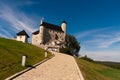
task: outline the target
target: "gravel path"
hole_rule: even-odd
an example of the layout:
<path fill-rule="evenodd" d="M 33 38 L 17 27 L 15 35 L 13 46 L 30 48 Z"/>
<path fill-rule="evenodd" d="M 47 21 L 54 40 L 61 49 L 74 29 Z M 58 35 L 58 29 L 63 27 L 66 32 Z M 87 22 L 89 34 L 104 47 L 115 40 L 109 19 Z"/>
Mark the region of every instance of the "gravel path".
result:
<path fill-rule="evenodd" d="M 80 71 L 79 70 L 76 63 L 74 58 L 71 56 L 55 52 L 54 53 L 55 55 L 56 56 L 51 59 L 45 62 L 33 69 L 25 73 L 14 79 L 15 80 L 83 80 L 83 78 Z"/>

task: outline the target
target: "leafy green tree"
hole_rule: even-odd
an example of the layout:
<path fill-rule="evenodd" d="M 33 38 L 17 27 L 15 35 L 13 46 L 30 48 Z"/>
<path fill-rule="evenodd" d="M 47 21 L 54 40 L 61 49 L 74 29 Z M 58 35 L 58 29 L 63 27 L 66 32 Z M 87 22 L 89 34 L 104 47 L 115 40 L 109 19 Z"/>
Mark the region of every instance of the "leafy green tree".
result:
<path fill-rule="evenodd" d="M 78 53 L 80 49 L 80 44 L 77 40 L 73 35 L 67 35 L 66 38 L 66 48 L 64 48 L 60 49 L 60 52 L 65 53 L 70 55 L 77 56 L 78 58 L 79 54 Z"/>
<path fill-rule="evenodd" d="M 78 53 L 80 49 L 80 44 L 77 40 L 73 35 L 67 35 L 66 38 L 66 45 L 69 50 L 70 54 L 72 55 L 79 56 Z"/>

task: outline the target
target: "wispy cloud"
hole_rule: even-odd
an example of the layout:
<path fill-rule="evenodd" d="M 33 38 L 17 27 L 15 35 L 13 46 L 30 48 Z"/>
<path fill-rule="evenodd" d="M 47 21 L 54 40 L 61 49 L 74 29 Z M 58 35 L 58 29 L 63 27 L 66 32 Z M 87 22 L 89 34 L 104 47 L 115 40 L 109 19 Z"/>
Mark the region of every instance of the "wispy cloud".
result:
<path fill-rule="evenodd" d="M 109 39 L 105 41 L 106 40 L 101 40 L 103 41 L 99 44 L 99 48 L 107 48 L 115 43 L 120 42 L 120 37 L 114 37 L 116 38 Z"/>
<path fill-rule="evenodd" d="M 24 5 L 34 5 L 39 3 L 34 1 L 29 0 L 25 2 L 24 1 Z"/>
<path fill-rule="evenodd" d="M 10 33 L 6 30 L 5 29 L 1 29 L 0 31 L 4 32 L 2 33 L 4 34 L 1 33 L 3 36 L 11 38 L 12 37 L 14 37 L 10 34 L 12 33 Z"/>
<path fill-rule="evenodd" d="M 84 43 L 90 45 L 88 44 L 93 44 L 93 45 L 97 47 L 95 48 L 107 48 L 118 42 L 120 42 L 120 36 L 119 38 L 120 35 L 115 35 L 119 33 L 114 33 L 114 36 L 110 34 L 108 36 L 106 35 L 105 35 L 101 36 L 103 35 L 95 37 L 91 40 L 84 41 Z M 113 33 L 112 32 L 112 34 L 113 34 Z"/>
<path fill-rule="evenodd" d="M 14 37 L 10 34 L 12 33 L 9 33 L 6 29 L 2 28 L 1 24 L 0 27 L 0 37 L 4 37 L 9 38 L 7 37 L 11 38 Z"/>
<path fill-rule="evenodd" d="M 0 18 L 8 22 L 11 26 L 8 27 L 10 27 L 15 31 L 19 31 L 23 29 L 30 33 L 31 33 L 35 30 L 34 25 L 35 27 L 35 22 L 29 18 L 23 13 L 19 11 L 15 10 L 13 10 L 10 6 L 3 4 L 1 5 L 0 6 Z"/>
<path fill-rule="evenodd" d="M 78 38 L 82 38 L 90 35 L 93 34 L 106 30 L 111 29 L 111 27 L 106 27 L 108 28 L 103 28 L 91 30 L 83 32 L 81 32 L 74 34 L 76 37 L 76 38 L 80 39 Z"/>
<path fill-rule="evenodd" d="M 77 38 L 81 43 L 81 49 L 79 54 L 84 55 L 86 55 L 91 58 L 95 60 L 98 60 L 102 61 L 100 60 L 107 61 L 113 61 L 120 62 L 120 57 L 119 59 L 120 54 L 118 53 L 120 53 L 119 49 L 120 45 L 120 27 L 118 26 L 112 26 L 114 27 L 110 27 L 98 29 L 87 31 L 75 34 L 75 35 Z"/>
<path fill-rule="evenodd" d="M 104 61 L 111 61 L 120 62 L 120 57 L 119 59 L 120 53 L 119 55 L 120 51 L 115 51 L 109 50 L 111 51 L 88 51 L 85 53 L 83 54 L 86 55 L 91 58 L 95 60 Z"/>
<path fill-rule="evenodd" d="M 113 28 L 115 27 L 106 27 L 108 28 L 104 28 L 93 30 L 87 31 L 76 34 L 77 39 L 80 40 L 84 39 L 84 41 L 82 41 L 84 45 L 85 44 L 86 44 L 90 46 L 92 45 L 92 47 L 99 48 L 107 48 L 118 42 L 120 42 L 120 32 L 116 30 L 114 32 Z"/>
<path fill-rule="evenodd" d="M 14 5 L 19 6 L 29 6 L 39 4 L 39 2 L 34 0 L 35 1 L 31 0 L 28 0 L 24 1 L 18 1 L 18 3 Z"/>
<path fill-rule="evenodd" d="M 113 49 L 115 48 L 103 49 L 96 49 L 98 50 L 94 49 L 90 49 L 86 48 L 85 44 L 84 47 L 82 44 L 82 47 L 79 53 L 79 54 L 83 56 L 86 55 L 91 58 L 95 60 L 102 61 L 111 61 L 120 62 L 120 57 L 119 59 L 120 54 L 118 53 L 120 53 L 119 49 L 120 45 L 116 47 L 119 47 L 117 48 Z M 94 46 L 89 46 L 89 48 L 92 47 Z"/>

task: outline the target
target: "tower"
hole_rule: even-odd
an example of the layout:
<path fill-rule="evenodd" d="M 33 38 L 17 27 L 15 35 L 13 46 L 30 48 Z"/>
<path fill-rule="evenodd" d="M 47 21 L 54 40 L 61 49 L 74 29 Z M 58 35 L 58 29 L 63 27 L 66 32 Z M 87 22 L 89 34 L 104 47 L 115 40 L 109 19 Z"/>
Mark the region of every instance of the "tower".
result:
<path fill-rule="evenodd" d="M 44 28 L 43 24 L 42 26 L 44 18 L 42 18 L 40 24 L 39 32 L 40 31 L 39 33 L 40 35 L 39 43 L 42 44 L 43 42 L 44 29 Z"/>
<path fill-rule="evenodd" d="M 27 33 L 26 34 L 25 30 L 21 30 L 23 31 L 18 32 L 16 38 L 15 36 L 14 40 L 21 41 L 25 43 L 28 43 L 28 39 L 29 37 Z"/>
<path fill-rule="evenodd" d="M 66 23 L 67 25 L 66 21 L 63 21 L 61 25 L 61 27 L 65 34 L 66 34 Z"/>
<path fill-rule="evenodd" d="M 40 22 L 40 24 L 42 24 L 44 20 L 44 18 L 42 18 Z"/>
<path fill-rule="evenodd" d="M 63 21 L 61 25 L 61 27 L 64 32 L 64 39 L 66 36 L 66 25 L 67 25 L 66 21 Z"/>

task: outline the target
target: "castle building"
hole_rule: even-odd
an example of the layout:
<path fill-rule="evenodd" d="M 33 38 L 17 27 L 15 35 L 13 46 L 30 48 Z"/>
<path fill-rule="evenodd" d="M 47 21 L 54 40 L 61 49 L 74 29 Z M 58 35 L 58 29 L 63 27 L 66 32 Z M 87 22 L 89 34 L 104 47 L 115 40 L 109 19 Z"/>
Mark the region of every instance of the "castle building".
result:
<path fill-rule="evenodd" d="M 58 51 L 59 53 L 59 49 L 65 47 L 65 43 L 66 33 L 66 23 L 64 20 L 61 25 L 62 26 L 59 26 L 45 22 L 42 20 L 41 21 L 41 22 L 39 30 L 32 33 L 33 34 L 32 37 L 32 44 L 40 47 L 44 49 L 46 49 L 52 51 Z"/>
<path fill-rule="evenodd" d="M 18 32 L 16 37 L 14 37 L 14 40 L 21 41 L 25 43 L 28 43 L 28 39 L 29 37 L 27 33 L 26 34 L 25 30 L 21 30 L 23 31 Z"/>

